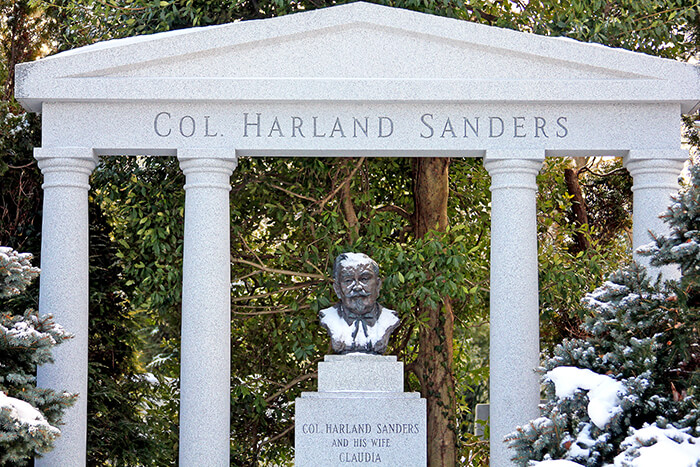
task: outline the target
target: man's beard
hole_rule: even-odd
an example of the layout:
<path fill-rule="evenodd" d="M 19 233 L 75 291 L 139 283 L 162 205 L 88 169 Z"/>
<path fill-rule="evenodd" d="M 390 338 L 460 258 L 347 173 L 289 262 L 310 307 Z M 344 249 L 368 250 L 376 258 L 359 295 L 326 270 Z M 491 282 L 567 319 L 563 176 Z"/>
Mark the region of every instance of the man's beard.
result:
<path fill-rule="evenodd" d="M 364 294 L 358 293 L 351 297 L 346 296 L 343 305 L 348 311 L 354 314 L 359 315 L 363 315 L 372 311 L 374 307 L 374 302 L 369 294 Z"/>

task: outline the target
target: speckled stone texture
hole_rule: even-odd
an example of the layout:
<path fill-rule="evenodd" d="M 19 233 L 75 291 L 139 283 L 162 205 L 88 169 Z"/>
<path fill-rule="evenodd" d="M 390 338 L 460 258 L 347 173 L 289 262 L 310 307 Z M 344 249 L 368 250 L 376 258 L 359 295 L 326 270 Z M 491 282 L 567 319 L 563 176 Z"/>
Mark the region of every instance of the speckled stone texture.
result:
<path fill-rule="evenodd" d="M 36 149 L 34 154 L 44 177 L 44 194 L 43 207 L 39 311 L 41 315 L 52 314 L 57 322 L 75 336 L 53 350 L 54 363 L 38 367 L 37 386 L 75 393 L 79 396 L 75 404 L 66 410 L 61 428 L 61 437 L 57 439 L 54 450 L 35 461 L 37 467 L 82 466 L 86 463 L 88 355 L 88 202 L 89 177 L 97 162 L 91 150 L 84 148 L 55 148 L 51 150 Z"/>
<path fill-rule="evenodd" d="M 228 467 L 230 463 L 230 268 L 229 202 L 230 177 L 237 164 L 233 151 L 229 151 L 230 158 L 224 159 L 226 152 L 200 151 L 181 151 L 179 159 L 181 168 L 186 177 L 183 264 L 181 355 L 179 465 L 186 466 Z"/>
<path fill-rule="evenodd" d="M 633 229 L 633 246 L 634 250 L 652 241 L 650 231 L 657 233 L 667 232 L 668 227 L 659 216 L 666 211 L 671 201 L 670 197 L 678 192 L 678 179 L 680 172 L 687 157 L 687 151 L 669 152 L 665 153 L 666 158 L 661 158 L 652 151 L 632 151 L 624 160 L 624 164 L 633 178 L 633 225 L 646 227 Z M 680 270 L 672 265 L 661 268 L 650 268 L 650 274 L 662 273 L 666 279 L 676 279 L 680 277 Z M 635 254 L 635 260 L 649 267 L 649 258 Z"/>
<path fill-rule="evenodd" d="M 319 392 L 304 392 L 295 402 L 295 466 L 301 467 L 365 466 L 370 465 L 397 467 L 425 467 L 426 461 L 427 434 L 426 429 L 426 402 L 416 393 L 403 393 L 403 364 L 396 361 L 396 357 L 355 354 L 343 355 L 329 355 L 319 365 Z M 381 383 L 382 375 L 386 381 Z"/>
<path fill-rule="evenodd" d="M 501 467 L 511 466 L 511 454 L 502 441 L 505 436 L 515 430 L 516 426 L 538 417 L 538 407 L 540 391 L 539 377 L 535 371 L 539 364 L 538 260 L 537 253 L 536 204 L 536 178 L 545 155 L 536 151 L 523 151 L 515 154 L 493 153 L 483 162 L 491 177 L 491 261 L 490 284 L 490 427 L 491 465 Z M 507 158 L 521 156 L 529 159 Z"/>
<path fill-rule="evenodd" d="M 318 369 L 318 392 L 347 391 L 361 391 L 403 392 L 403 362 L 397 362 L 396 356 L 384 356 L 356 353 L 345 355 L 325 355 L 325 362 L 319 362 Z"/>

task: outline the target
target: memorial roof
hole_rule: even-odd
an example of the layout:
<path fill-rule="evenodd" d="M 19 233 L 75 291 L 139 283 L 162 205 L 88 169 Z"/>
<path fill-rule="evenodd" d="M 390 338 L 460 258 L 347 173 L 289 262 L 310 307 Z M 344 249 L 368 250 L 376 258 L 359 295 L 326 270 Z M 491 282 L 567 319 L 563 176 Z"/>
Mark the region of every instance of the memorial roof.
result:
<path fill-rule="evenodd" d="M 244 21 L 102 42 L 17 66 L 16 97 L 26 108 L 40 113 L 43 102 L 137 102 L 141 101 L 278 102 L 320 101 L 355 102 L 484 102 L 679 103 L 683 112 L 691 112 L 700 101 L 700 75 L 695 65 L 568 39 L 542 36 L 361 2 L 268 19 Z"/>

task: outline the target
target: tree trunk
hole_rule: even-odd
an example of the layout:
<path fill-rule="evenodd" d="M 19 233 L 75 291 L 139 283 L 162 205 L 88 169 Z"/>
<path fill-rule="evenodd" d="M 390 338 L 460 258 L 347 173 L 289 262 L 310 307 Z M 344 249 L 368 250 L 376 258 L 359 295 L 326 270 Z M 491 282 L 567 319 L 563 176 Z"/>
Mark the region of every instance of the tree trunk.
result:
<path fill-rule="evenodd" d="M 421 328 L 419 351 L 417 362 L 417 373 L 421 382 L 422 396 L 427 399 L 428 463 L 430 467 L 453 467 L 456 463 L 455 401 L 455 387 L 453 371 L 453 315 L 450 301 L 446 296 L 441 307 L 433 308 L 419 304 L 421 314 L 427 315 L 428 320 L 425 326 Z M 447 202 L 449 193 L 448 180 L 448 169 L 450 160 L 446 158 L 416 158 L 414 163 L 415 234 L 417 238 L 424 238 L 431 230 L 444 231 L 448 225 Z"/>
<path fill-rule="evenodd" d="M 564 173 L 567 190 L 572 199 L 572 213 L 574 224 L 577 229 L 584 225 L 588 224 L 587 211 L 585 202 L 578 178 L 578 171 L 575 169 L 565 169 Z M 576 232 L 576 243 L 574 248 L 572 249 L 575 253 L 589 249 L 590 243 L 585 234 L 581 232 Z"/>

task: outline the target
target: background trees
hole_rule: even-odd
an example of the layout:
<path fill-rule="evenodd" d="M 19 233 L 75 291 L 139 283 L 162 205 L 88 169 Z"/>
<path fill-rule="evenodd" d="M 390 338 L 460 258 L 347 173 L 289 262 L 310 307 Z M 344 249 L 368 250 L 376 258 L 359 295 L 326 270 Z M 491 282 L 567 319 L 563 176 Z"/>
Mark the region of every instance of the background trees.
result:
<path fill-rule="evenodd" d="M 284 159 L 260 158 L 242 160 L 232 179 L 232 360 L 232 462 L 241 466 L 291 458 L 292 401 L 303 390 L 314 390 L 315 364 L 329 348 L 318 327 L 315 313 L 335 300 L 329 283 L 332 260 L 337 253 L 352 249 L 368 253 L 380 263 L 385 279 L 381 301 L 401 313 L 403 321 L 390 350 L 407 363 L 407 389 L 420 390 L 430 401 L 433 438 L 431 459 L 434 465 L 450 465 L 477 445 L 469 435 L 471 406 L 485 397 L 487 368 L 489 179 L 479 160 L 341 159 Z M 99 465 L 107 463 L 168 465 L 176 462 L 183 179 L 175 160 L 164 158 L 105 158 L 94 173 L 91 199 L 90 462 Z M 41 179 L 32 158 L 31 146 L 39 144 L 38 118 L 25 114 L 11 97 L 13 63 L 104 39 L 285 14 L 326 6 L 334 2 L 188 0 L 111 2 L 60 0 L 56 2 L 4 2 L 0 21 L 1 67 L 6 98 L 0 134 L 1 207 L 0 241 L 38 253 Z M 565 337 L 581 333 L 577 325 L 587 316 L 577 305 L 580 294 L 594 285 L 625 255 L 630 179 L 615 163 L 589 160 L 549 159 L 538 180 L 541 297 L 544 346 L 551 347 Z M 696 1 L 641 1 L 495 2 L 401 1 L 386 4 L 536 33 L 593 40 L 668 57 L 686 58 L 695 48 Z"/>

